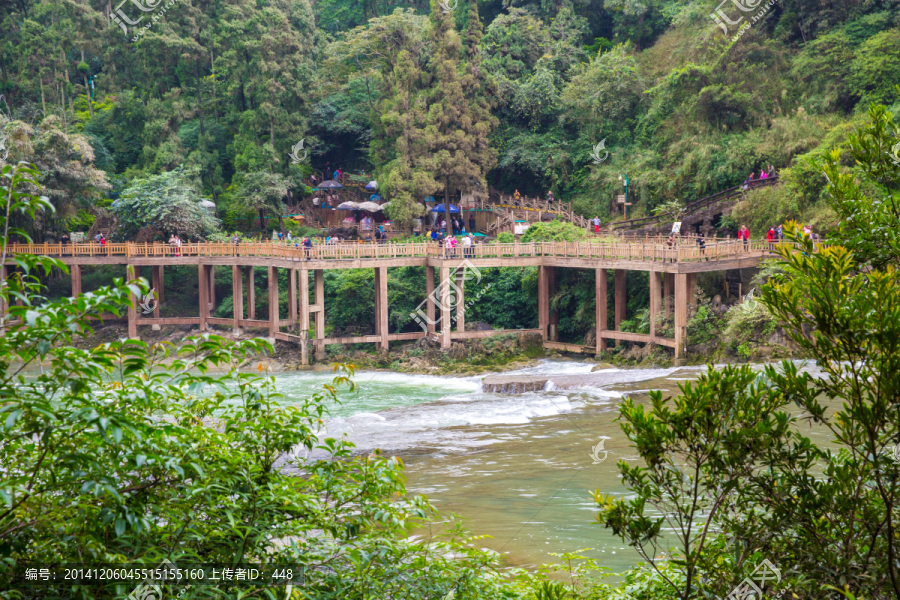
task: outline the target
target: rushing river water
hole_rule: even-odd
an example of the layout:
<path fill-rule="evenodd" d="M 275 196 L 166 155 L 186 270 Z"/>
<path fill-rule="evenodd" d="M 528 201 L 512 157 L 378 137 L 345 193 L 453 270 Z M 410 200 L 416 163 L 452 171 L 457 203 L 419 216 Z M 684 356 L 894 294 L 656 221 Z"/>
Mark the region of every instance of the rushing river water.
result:
<path fill-rule="evenodd" d="M 624 393 L 643 400 L 648 389 L 662 389 L 674 394 L 680 381 L 694 379 L 701 368 L 604 370 L 602 383 L 574 389 L 542 391 L 517 395 L 482 393 L 480 377 L 439 377 L 381 372 L 358 372 L 356 393 L 341 395 L 343 405 L 334 408 L 327 424 L 328 436 L 344 434 L 363 452 L 379 448 L 384 454 L 400 456 L 406 463 L 409 493 L 426 494 L 442 514 L 455 513 L 468 520 L 467 527 L 474 533 L 491 535 L 481 544 L 502 553 L 509 564 L 528 566 L 556 560 L 548 553 L 590 548 L 589 554 L 614 571 L 626 570 L 641 559 L 594 520 L 595 508 L 588 491 L 597 489 L 613 495 L 625 494 L 616 466 L 617 460 L 639 461 L 616 422 L 618 402 Z M 277 385 L 287 402 L 308 396 L 334 377 L 330 372 L 278 374 Z M 540 374 L 571 375 L 591 372 L 592 363 L 542 361 L 537 367 L 507 373 L 511 375 Z M 603 448 L 592 457 L 592 449 L 603 439 Z"/>

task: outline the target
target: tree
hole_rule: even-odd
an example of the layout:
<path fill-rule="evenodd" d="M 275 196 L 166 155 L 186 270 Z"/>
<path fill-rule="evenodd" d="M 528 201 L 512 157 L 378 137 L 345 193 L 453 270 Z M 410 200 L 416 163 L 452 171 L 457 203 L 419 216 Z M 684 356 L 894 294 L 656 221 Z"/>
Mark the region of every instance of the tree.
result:
<path fill-rule="evenodd" d="M 800 599 L 821 597 L 822 588 L 841 591 L 845 597 L 900 598 L 898 523 L 900 507 L 900 418 L 897 408 L 897 391 L 900 387 L 900 283 L 895 273 L 900 262 L 887 238 L 879 236 L 874 244 L 863 242 L 862 227 L 874 218 L 880 227 L 900 228 L 896 211 L 864 200 L 867 188 L 880 181 L 881 191 L 895 189 L 900 167 L 876 152 L 892 123 L 882 107 L 871 107 L 869 123 L 851 137 L 850 148 L 858 163 L 857 174 L 838 173 L 837 152 L 825 167 L 833 205 L 839 210 L 858 210 L 861 219 L 847 225 L 827 247 L 816 243 L 793 222 L 786 227 L 786 243 L 777 248 L 784 270 L 761 288 L 761 303 L 821 370 L 815 377 L 788 360 L 759 374 L 746 367 L 711 368 L 695 384 L 681 386 L 681 394 L 670 402 L 654 391 L 650 410 L 630 401 L 622 409 L 622 428 L 637 447 L 646 467 L 618 463 L 633 498 L 613 499 L 596 492 L 600 521 L 641 552 L 665 546 L 664 527 L 671 526 L 680 544 L 675 560 L 680 576 L 666 580 L 671 594 L 685 599 L 699 591 L 724 596 L 760 565 L 763 558 L 781 569 L 781 587 Z M 807 438 L 799 420 L 822 427 L 832 438 Z M 859 257 L 840 243 L 844 240 L 860 250 Z M 795 405 L 803 411 L 800 417 L 788 410 Z"/>
<path fill-rule="evenodd" d="M 126 235 L 133 236 L 143 228 L 147 227 L 158 230 L 167 235 L 175 234 L 191 239 L 201 239 L 217 230 L 220 222 L 198 203 L 204 199 L 194 181 L 195 174 L 179 170 L 135 180 L 110 207 Z"/>
<path fill-rule="evenodd" d="M 95 156 L 93 148 L 84 135 L 70 133 L 60 117 L 53 115 L 41 120 L 37 128 L 19 120 L 9 120 L 0 113 L 0 135 L 8 138 L 6 145 L 9 152 L 6 160 L 6 164 L 15 164 L 21 161 L 36 165 L 40 172 L 41 182 L 46 194 L 56 208 L 55 213 L 38 213 L 37 218 L 20 222 L 21 227 L 29 228 L 38 241 L 43 241 L 50 230 L 63 231 L 63 221 L 75 215 L 79 209 L 90 208 L 101 192 L 110 188 L 106 174 L 94 165 Z M 0 167 L 5 162 L 0 157 Z"/>
<path fill-rule="evenodd" d="M 466 185 L 471 181 L 484 184 L 484 175 L 496 162 L 496 154 L 490 146 L 488 136 L 498 123 L 497 119 L 489 114 L 484 114 L 482 99 L 467 97 L 465 88 L 475 89 L 479 86 L 477 80 L 465 80 L 459 64 L 461 44 L 450 14 L 443 12 L 437 0 L 431 0 L 431 39 L 432 57 L 428 67 L 429 80 L 426 93 L 428 108 L 426 134 L 430 155 L 421 160 L 438 182 L 443 184 L 445 211 L 449 216 L 450 192 L 455 186 Z M 472 27 L 477 28 L 478 34 L 470 33 L 469 39 L 480 39 L 480 22 L 477 18 L 477 9 L 473 8 L 476 19 L 469 19 Z M 469 61 L 475 73 L 480 62 L 474 58 Z M 452 220 L 448 219 L 448 234 L 453 235 Z"/>
<path fill-rule="evenodd" d="M 237 196 L 244 201 L 244 206 L 256 210 L 259 216 L 261 233 L 267 230 L 265 220 L 267 212 L 272 212 L 278 215 L 280 227 L 283 231 L 283 216 L 284 208 L 283 199 L 287 194 L 288 189 L 287 180 L 283 176 L 262 171 L 256 171 L 244 175 L 237 191 Z"/>
<path fill-rule="evenodd" d="M 426 115 L 424 95 L 417 89 L 421 75 L 409 53 L 403 50 L 398 57 L 392 79 L 392 93 L 384 103 L 381 122 L 387 136 L 394 139 L 394 158 L 380 170 L 381 187 L 391 202 L 387 209 L 388 215 L 400 224 L 407 224 L 424 213 L 424 207 L 419 201 L 424 195 L 434 190 L 437 185 L 431 173 L 421 167 L 421 156 L 426 156 L 428 149 L 425 128 Z"/>
<path fill-rule="evenodd" d="M 472 548 L 473 538 L 458 540 L 451 524 L 449 540 L 408 541 L 413 528 L 435 514 L 424 496 L 406 496 L 402 460 L 375 453 L 353 456 L 353 445 L 343 439 L 322 439 L 316 434 L 339 389 L 352 388 L 352 367 L 340 367 L 332 384 L 310 398 L 284 406 L 271 377 L 237 371 L 237 365 L 273 348 L 264 340 L 233 341 L 209 334 L 188 339 L 176 350 L 165 344 L 151 347 L 138 340 L 119 340 L 87 350 L 74 347 L 78 338 L 91 336 L 98 316 L 127 312 L 134 295 L 147 294 L 149 286 L 142 278 L 49 304 L 43 299 L 36 274 L 67 266 L 47 257 L 15 256 L 21 275 L 3 282 L 0 298 L 8 307 L 15 298 L 23 302 L 8 311 L 25 326 L 6 327 L 0 343 L 0 499 L 0 590 L 15 597 L 30 593 L 24 570 L 77 564 L 88 570 L 106 566 L 157 568 L 167 560 L 179 569 L 212 564 L 241 568 L 278 565 L 291 570 L 291 581 L 308 596 L 354 600 L 374 598 L 503 597 L 509 593 L 497 577 L 498 554 Z M 23 190 L 40 187 L 38 173 L 30 165 L 6 166 L 0 180 L 0 257 L 5 263 L 10 211 L 33 215 L 52 208 L 46 199 Z M 121 598 L 126 586 L 143 598 L 153 587 L 87 577 L 79 581 L 55 579 L 37 593 L 46 597 Z M 267 597 L 284 597 L 286 579 L 272 578 L 251 589 Z M 249 589 L 220 579 L 213 590 L 222 598 L 243 598 Z M 165 595 L 179 589 L 161 582 Z M 315 449 L 323 458 L 307 457 Z"/>

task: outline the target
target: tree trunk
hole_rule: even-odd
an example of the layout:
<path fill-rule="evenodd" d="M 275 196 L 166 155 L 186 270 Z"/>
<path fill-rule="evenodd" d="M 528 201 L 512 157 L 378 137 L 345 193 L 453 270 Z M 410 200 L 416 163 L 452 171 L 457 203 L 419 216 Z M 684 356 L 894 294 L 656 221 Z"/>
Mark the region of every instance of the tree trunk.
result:
<path fill-rule="evenodd" d="M 259 210 L 259 216 L 261 228 L 261 235 L 263 235 L 266 229 L 265 224 L 265 220 L 264 216 L 265 212 L 265 209 L 261 208 Z"/>
<path fill-rule="evenodd" d="M 445 217 L 447 225 L 447 229 L 448 237 L 454 235 L 453 226 L 450 210 L 450 205 L 449 201 L 450 195 L 450 188 L 449 177 L 445 177 L 444 184 L 444 197 Z"/>
<path fill-rule="evenodd" d="M 88 77 L 85 72 L 83 75 L 86 90 L 89 109 L 92 120 L 94 116 L 92 105 L 92 96 Z M 85 50 L 81 49 L 81 56 L 82 62 L 86 62 L 85 59 L 84 51 Z"/>
<path fill-rule="evenodd" d="M 39 80 L 41 93 L 42 109 L 43 114 L 46 119 L 46 107 L 44 90 L 42 78 L 42 75 L 39 75 Z"/>

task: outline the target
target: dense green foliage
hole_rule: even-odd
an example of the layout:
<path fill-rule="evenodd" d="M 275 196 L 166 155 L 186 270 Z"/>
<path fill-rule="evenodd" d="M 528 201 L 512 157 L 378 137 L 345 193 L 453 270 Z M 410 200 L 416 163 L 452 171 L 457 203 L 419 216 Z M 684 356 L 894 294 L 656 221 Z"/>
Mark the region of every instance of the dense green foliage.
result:
<path fill-rule="evenodd" d="M 151 27 L 127 34 L 106 15 L 113 7 L 85 0 L 60 6 L 46 0 L 6 4 L 0 36 L 0 91 L 15 143 L 9 159 L 34 161 L 63 220 L 96 203 L 110 186 L 115 195 L 133 180 L 181 167 L 197 169 L 203 195 L 217 203 L 219 216 L 249 208 L 276 218 L 283 205 L 305 194 L 300 177 L 327 166 L 378 173 L 395 219 L 405 223 L 420 211 L 418 202 L 428 193 L 481 191 L 472 184 L 486 181 L 504 190 L 542 196 L 550 187 L 584 216 L 612 216 L 610 203 L 621 188 L 618 175 L 629 175 L 634 215 L 650 214 L 656 206 L 685 201 L 742 182 L 748 173 L 773 164 L 789 181 L 791 193 L 771 202 L 766 218 L 745 209 L 737 216 L 767 226 L 771 218 L 802 217 L 821 200 L 822 181 L 813 186 L 797 159 L 844 142 L 848 127 L 871 101 L 894 105 L 900 64 L 895 3 L 785 0 L 776 4 L 735 42 L 723 37 L 704 0 L 635 2 L 604 0 L 542 4 L 465 3 L 446 13 L 437 3 L 347 5 L 341 0 L 311 6 L 304 0 L 250 4 L 239 0 L 175 6 L 161 14 L 139 12 L 131 3 L 120 8 L 121 15 Z M 73 147 L 82 166 L 56 159 L 65 143 Z M 288 155 L 302 138 L 310 156 L 297 164 Z M 609 154 L 600 165 L 590 156 L 601 140 Z M 67 227 L 62 219 L 46 228 L 51 235 Z M 819 215 L 822 228 L 837 224 L 829 215 Z M 37 139 L 25 148 L 26 129 Z M 53 170 L 71 171 L 60 179 Z M 242 217 L 241 227 L 256 226 Z"/>

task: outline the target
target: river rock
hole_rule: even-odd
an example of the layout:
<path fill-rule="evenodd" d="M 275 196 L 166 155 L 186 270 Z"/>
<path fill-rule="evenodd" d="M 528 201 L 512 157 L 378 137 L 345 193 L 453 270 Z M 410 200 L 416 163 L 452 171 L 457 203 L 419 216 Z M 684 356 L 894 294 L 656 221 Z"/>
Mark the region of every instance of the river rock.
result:
<path fill-rule="evenodd" d="M 606 362 L 602 362 L 595 365 L 591 370 L 591 372 L 616 368 L 615 366 L 610 363 Z"/>
<path fill-rule="evenodd" d="M 544 389 L 548 381 L 548 377 L 522 376 L 514 376 L 496 375 L 483 378 L 482 385 L 483 391 L 489 393 L 508 393 L 517 394 L 535 391 L 540 391 Z"/>

